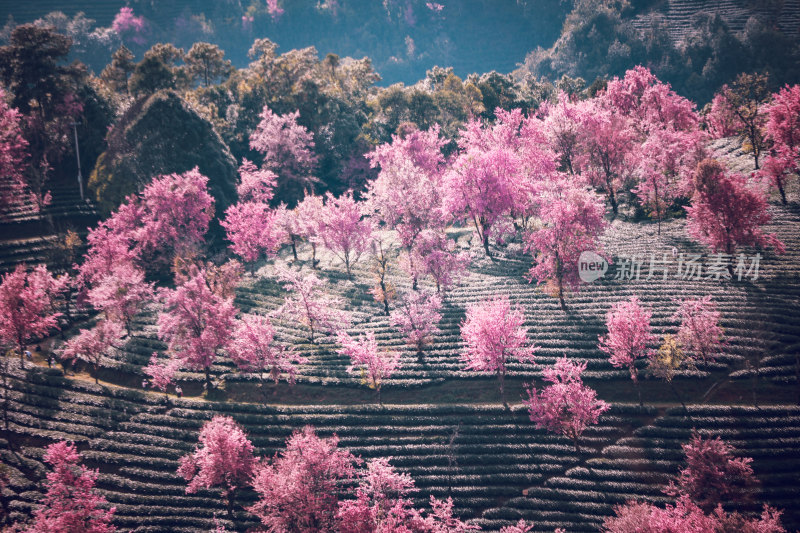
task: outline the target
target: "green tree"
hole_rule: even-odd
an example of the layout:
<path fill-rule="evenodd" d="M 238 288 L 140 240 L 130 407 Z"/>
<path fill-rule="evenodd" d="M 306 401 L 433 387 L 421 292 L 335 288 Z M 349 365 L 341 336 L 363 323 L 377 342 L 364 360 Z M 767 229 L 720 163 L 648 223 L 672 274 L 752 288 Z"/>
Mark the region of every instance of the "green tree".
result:
<path fill-rule="evenodd" d="M 102 71 L 100 77 L 113 91 L 128 93 L 128 79 L 136 67 L 133 54 L 128 48 L 123 45 L 112 54 L 112 61 Z"/>
<path fill-rule="evenodd" d="M 185 56 L 185 60 L 189 77 L 192 82 L 199 79 L 203 81 L 204 86 L 207 87 L 214 81 L 229 74 L 231 70 L 231 62 L 224 59 L 224 52 L 216 45 L 203 42 L 196 42 L 191 48 Z"/>
<path fill-rule="evenodd" d="M 186 105 L 177 94 L 171 91 L 160 91 L 149 97 L 138 101 L 123 115 L 107 136 L 108 150 L 99 156 L 96 167 L 89 180 L 89 185 L 102 209 L 108 213 L 120 204 L 127 195 L 138 192 L 156 175 L 185 172 L 197 166 L 201 174 L 209 177 L 209 191 L 214 196 L 217 213 L 223 212 L 236 199 L 236 163 L 228 148 L 209 122 L 201 117 Z"/>

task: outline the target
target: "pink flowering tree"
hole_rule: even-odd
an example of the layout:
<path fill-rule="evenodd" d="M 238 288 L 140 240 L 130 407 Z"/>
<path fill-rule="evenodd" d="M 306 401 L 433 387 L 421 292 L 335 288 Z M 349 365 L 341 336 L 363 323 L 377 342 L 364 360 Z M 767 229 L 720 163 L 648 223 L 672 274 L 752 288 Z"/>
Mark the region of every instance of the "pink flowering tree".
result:
<path fill-rule="evenodd" d="M 526 247 L 534 256 L 534 264 L 526 276 L 529 282 L 548 283 L 551 293 L 558 296 L 562 308 L 565 308 L 564 293 L 567 287 L 576 291 L 579 287 L 578 259 L 583 251 L 598 249 L 597 238 L 605 228 L 604 209 L 596 194 L 583 188 L 575 187 L 565 180 L 552 180 L 542 185 L 538 197 L 540 225 L 526 235 Z"/>
<path fill-rule="evenodd" d="M 761 226 L 770 220 L 765 196 L 763 192 L 748 185 L 745 177 L 739 173 L 728 173 L 719 161 L 707 159 L 699 164 L 695 172 L 694 189 L 691 206 L 686 208 L 688 215 L 687 231 L 691 237 L 707 245 L 716 253 L 733 254 L 739 246 L 771 247 L 778 253 L 786 252 L 784 245 L 775 235 L 763 232 Z"/>
<path fill-rule="evenodd" d="M 657 222 L 660 236 L 661 224 L 675 200 L 687 192 L 686 184 L 690 182 L 692 174 L 703 154 L 702 142 L 704 138 L 696 131 L 688 132 L 664 128 L 658 128 L 650 132 L 645 140 L 637 149 L 639 159 L 637 169 L 639 181 L 633 191 L 637 196 L 641 204 Z"/>
<path fill-rule="evenodd" d="M 80 456 L 74 444 L 62 441 L 48 446 L 43 460 L 53 468 L 47 475 L 46 492 L 41 505 L 34 513 L 32 526 L 25 530 L 31 533 L 75 532 L 96 533 L 111 533 L 117 530 L 111 523 L 115 511 L 115 507 L 107 508 L 107 500 L 94 489 L 98 471 L 93 471 L 80 464 Z"/>
<path fill-rule="evenodd" d="M 453 515 L 453 501 L 449 496 L 447 500 L 439 500 L 431 495 L 430 500 L 431 509 L 423 515 L 422 511 L 414 510 L 409 521 L 409 529 L 414 532 L 429 533 L 465 533 L 469 531 L 477 531 L 481 530 L 480 526 L 466 523 Z"/>
<path fill-rule="evenodd" d="M 221 223 L 231 244 L 230 249 L 248 263 L 254 263 L 261 255 L 275 256 L 286 239 L 287 235 L 281 224 L 280 216 L 278 211 L 270 209 L 267 204 L 252 201 L 236 203 L 226 210 L 226 217 Z"/>
<path fill-rule="evenodd" d="M 673 317 L 681 322 L 676 338 L 682 348 L 692 359 L 712 363 L 724 344 L 723 337 L 723 331 L 719 323 L 721 315 L 712 299 L 711 294 L 698 299 L 689 299 L 682 302 Z"/>
<path fill-rule="evenodd" d="M 499 533 L 533 533 L 533 524 L 528 523 L 524 520 L 520 519 L 517 523 L 511 526 L 507 526 L 501 529 Z"/>
<path fill-rule="evenodd" d="M 631 150 L 635 143 L 636 133 L 633 129 L 630 119 L 615 111 L 590 101 L 594 105 L 586 104 L 581 109 L 581 166 L 583 174 L 591 185 L 601 190 L 608 198 L 614 216 L 618 215 L 619 193 L 632 178 L 634 163 Z"/>
<path fill-rule="evenodd" d="M 429 276 L 433 279 L 438 293 L 442 293 L 450 288 L 464 275 L 471 260 L 469 253 L 456 251 L 456 243 L 452 240 L 441 230 L 424 230 L 419 236 L 413 255 L 417 257 L 414 262 L 422 275 Z"/>
<path fill-rule="evenodd" d="M 143 368 L 143 372 L 149 377 L 149 383 L 151 387 L 161 390 L 167 397 L 167 391 L 170 385 L 175 384 L 175 375 L 180 366 L 180 360 L 176 358 L 171 357 L 162 362 L 159 358 L 157 352 L 153 352 L 148 365 Z"/>
<path fill-rule="evenodd" d="M 4 274 L 0 280 L 0 340 L 4 344 L 14 346 L 19 353 L 21 365 L 25 365 L 23 357 L 26 344 L 32 339 L 45 336 L 54 329 L 58 329 L 58 323 L 61 313 L 54 311 L 56 297 L 61 290 L 61 282 L 54 278 L 43 264 L 28 272 L 23 265 L 18 265 L 14 271 Z"/>
<path fill-rule="evenodd" d="M 466 312 L 466 317 L 461 326 L 461 334 L 465 347 L 461 357 L 468 370 L 495 373 L 499 382 L 502 401 L 507 406 L 505 395 L 504 381 L 508 363 L 513 359 L 523 362 L 533 363 L 535 348 L 528 346 L 527 330 L 524 326 L 524 307 L 513 308 L 507 296 L 503 296 L 488 301 L 471 305 Z"/>
<path fill-rule="evenodd" d="M 21 114 L 18 110 L 9 106 L 5 99 L 5 92 L 0 88 L 0 175 L 5 178 L 6 187 L 0 194 L 0 208 L 19 203 L 32 193 L 27 188 L 24 171 L 28 144 L 23 135 L 20 124 Z M 35 201 L 32 205 L 38 208 L 38 204 Z"/>
<path fill-rule="evenodd" d="M 389 303 L 396 298 L 396 291 L 388 276 L 391 262 L 397 256 L 391 241 L 384 236 L 386 235 L 379 232 L 374 232 L 370 248 L 370 257 L 371 269 L 375 283 L 369 290 L 376 302 L 383 304 L 384 314 L 388 316 L 390 315 Z"/>
<path fill-rule="evenodd" d="M 797 174 L 800 169 L 800 85 L 786 86 L 775 93 L 767 109 L 767 116 L 766 133 L 767 141 L 772 143 L 772 149 L 764 163 L 764 171 L 772 180 L 779 190 L 783 203 L 786 204 L 785 183 L 786 176 L 792 173 Z"/>
<path fill-rule="evenodd" d="M 227 348 L 228 353 L 240 370 L 247 372 L 258 372 L 262 381 L 265 371 L 277 386 L 282 374 L 288 383 L 293 384 L 297 373 L 297 365 L 308 363 L 308 359 L 293 352 L 290 348 L 275 341 L 275 331 L 268 319 L 264 317 L 255 315 L 245 315 L 242 319 L 237 321 L 232 340 Z"/>
<path fill-rule="evenodd" d="M 261 120 L 250 138 L 250 148 L 259 152 L 263 155 L 262 169 L 272 171 L 277 175 L 276 184 L 276 197 L 294 203 L 302 196 L 302 191 L 314 185 L 317 179 L 312 176 L 319 160 L 314 152 L 313 134 L 297 122 L 299 111 L 282 115 L 275 114 L 265 105 L 260 116 Z"/>
<path fill-rule="evenodd" d="M 697 129 L 699 118 L 695 111 L 695 104 L 674 92 L 669 84 L 661 82 L 648 68 L 639 65 L 627 71 L 623 78 L 615 78 L 609 81 L 605 90 L 599 98 L 605 107 L 632 118 L 636 125 L 636 129 L 642 134 L 646 134 L 654 128 L 666 128 L 678 131 L 691 131 Z"/>
<path fill-rule="evenodd" d="M 303 274 L 287 269 L 279 269 L 277 273 L 278 278 L 284 285 L 289 294 L 282 307 L 278 310 L 277 315 L 286 316 L 303 324 L 309 329 L 310 336 L 309 340 L 313 343 L 318 332 L 323 331 L 330 335 L 348 326 L 350 322 L 350 316 L 345 312 L 340 310 L 343 304 L 339 299 L 326 294 L 321 290 L 326 284 L 314 274 Z"/>
<path fill-rule="evenodd" d="M 351 265 L 357 261 L 363 253 L 369 250 L 373 228 L 372 221 L 368 218 L 362 216 L 361 206 L 353 199 L 352 192 L 347 192 L 336 199 L 331 193 L 327 193 L 325 205 L 322 211 L 322 221 L 320 229 L 320 236 L 325 246 L 345 264 L 348 276 L 352 278 Z"/>
<path fill-rule="evenodd" d="M 256 516 L 269 531 L 335 531 L 340 492 L 344 491 L 344 484 L 354 477 L 357 459 L 347 451 L 338 448 L 338 439 L 335 435 L 329 438 L 319 438 L 311 427 L 307 426 L 301 431 L 296 431 L 287 441 L 286 449 L 269 461 L 264 460 L 255 466 L 252 483 L 259 500 L 247 510 Z"/>
<path fill-rule="evenodd" d="M 355 339 L 341 330 L 337 336 L 337 341 L 343 346 L 338 351 L 341 355 L 348 356 L 352 362 L 348 368 L 348 372 L 361 375 L 363 382 L 371 389 L 375 390 L 378 403 L 382 405 L 381 400 L 381 391 L 383 382 L 390 377 L 400 366 L 400 354 L 396 352 L 381 351 L 378 346 L 373 332 L 369 331 Z"/>
<path fill-rule="evenodd" d="M 204 237 L 214 213 L 214 200 L 207 189 L 208 179 L 196 168 L 179 174 L 163 175 L 153 180 L 141 193 L 142 218 L 139 226 L 134 232 L 136 245 L 142 259 L 167 253 L 165 259 L 170 262 L 174 256 L 196 251 L 204 241 Z"/>
<path fill-rule="evenodd" d="M 321 240 L 324 206 L 323 200 L 321 196 L 306 194 L 303 199 L 297 206 L 294 211 L 294 215 L 293 219 L 299 236 L 310 244 L 312 251 L 312 267 L 316 268 L 318 262 L 316 258 L 316 253 L 317 245 Z M 293 247 L 293 252 L 296 252 Z"/>
<path fill-rule="evenodd" d="M 132 8 L 125 6 L 119 10 L 112 22 L 112 28 L 122 39 L 129 38 L 133 42 L 140 46 L 145 44 L 145 39 L 144 34 L 146 27 L 146 23 L 144 17 L 140 16 L 135 16 Z"/>
<path fill-rule="evenodd" d="M 666 493 L 676 497 L 676 503 L 662 509 L 652 504 L 631 501 L 614 509 L 616 516 L 606 519 L 602 530 L 609 533 L 638 533 L 736 531 L 759 533 L 786 533 L 780 521 L 780 511 L 764 504 L 760 516 L 746 516 L 737 511 L 727 512 L 721 502 L 739 504 L 750 502 L 752 489 L 758 484 L 750 466 L 751 458 L 734 458 L 732 447 L 720 439 L 704 439 L 694 432 L 691 441 L 682 446 L 688 463 L 678 476 L 677 483 L 670 483 Z"/>
<path fill-rule="evenodd" d="M 103 312 L 107 320 L 112 320 L 120 323 L 128 335 L 131 321 L 146 303 L 154 299 L 154 283 L 146 282 L 144 272 L 126 260 L 114 265 L 108 273 L 97 281 L 88 293 L 88 302 L 97 310 Z"/>
<path fill-rule="evenodd" d="M 180 459 L 178 472 L 188 483 L 185 493 L 192 494 L 203 488 L 208 489 L 220 487 L 226 505 L 228 516 L 232 517 L 237 492 L 249 483 L 256 464 L 253 446 L 243 429 L 230 417 L 218 415 L 204 424 L 200 432 L 198 446 L 192 454 L 184 456 Z"/>
<path fill-rule="evenodd" d="M 170 353 L 191 369 L 204 371 L 207 391 L 211 388 L 210 368 L 216 359 L 218 351 L 228 346 L 236 312 L 232 297 L 225 298 L 212 291 L 205 268 L 201 268 L 175 289 L 161 289 L 160 296 L 164 303 L 165 309 L 158 317 L 158 336 L 167 342 Z"/>
<path fill-rule="evenodd" d="M 277 183 L 277 176 L 273 171 L 266 169 L 259 169 L 254 163 L 244 158 L 239 168 L 239 176 L 240 180 L 237 186 L 237 194 L 240 202 L 255 202 L 267 204 L 274 198 L 274 189 Z"/>
<path fill-rule="evenodd" d="M 726 95 L 728 87 L 725 84 L 714 96 L 705 118 L 708 129 L 713 138 L 722 138 L 737 135 L 743 126 L 743 124 L 739 117 L 734 113 L 732 105 Z"/>
<path fill-rule="evenodd" d="M 649 357 L 654 350 L 650 347 L 658 340 L 652 333 L 650 324 L 651 314 L 650 310 L 641 305 L 638 297 L 634 296 L 628 300 L 617 302 L 606 315 L 606 323 L 608 334 L 599 338 L 599 348 L 609 356 L 609 360 L 615 368 L 627 368 L 636 387 L 640 405 L 643 405 L 636 364 L 637 359 Z"/>
<path fill-rule="evenodd" d="M 269 203 L 273 196 L 277 178 L 275 173 L 267 169 L 260 170 L 252 163 L 245 159 L 239 169 L 240 182 L 237 188 L 239 202 L 226 209 L 226 218 L 220 223 L 226 231 L 231 250 L 249 263 L 256 261 L 262 254 L 274 256 L 286 239 L 286 235 L 279 212 L 270 209 Z"/>
<path fill-rule="evenodd" d="M 739 505 L 751 502 L 753 496 L 752 491 L 759 484 L 750 465 L 753 459 L 745 457 L 735 457 L 733 447 L 718 437 L 705 439 L 696 432 L 693 432 L 690 442 L 683 444 L 682 448 L 686 458 L 687 466 L 681 470 L 676 481 L 671 483 L 665 493 L 674 496 L 687 495 L 696 504 L 708 514 L 720 504 L 731 505 Z"/>
<path fill-rule="evenodd" d="M 441 207 L 442 177 L 446 165 L 442 150 L 446 140 L 439 136 L 439 127 L 435 125 L 426 131 L 419 130 L 405 131 L 392 137 L 392 142 L 378 146 L 369 156 L 372 166 L 380 169 L 377 178 L 370 183 L 366 198 L 367 209 L 378 216 L 388 227 L 397 230 L 403 249 L 410 255 L 415 247 L 417 238 L 423 230 L 441 228 L 445 221 Z"/>
<path fill-rule="evenodd" d="M 80 360 L 92 366 L 95 383 L 98 383 L 98 371 L 100 363 L 105 355 L 113 348 L 118 348 L 121 344 L 121 340 L 124 335 L 124 329 L 122 324 L 116 320 L 107 319 L 99 321 L 93 329 L 82 329 L 79 334 L 67 341 L 61 350 L 59 355 L 60 359 L 72 361 Z"/>
<path fill-rule="evenodd" d="M 521 118 L 514 114 L 501 114 L 501 118 L 494 127 L 483 127 L 479 121 L 470 121 L 462 133 L 459 143 L 460 152 L 445 175 L 442 188 L 444 210 L 454 218 L 471 221 L 487 255 L 490 256 L 489 239 L 502 217 L 511 215 L 517 207 L 518 200 L 522 197 L 520 189 L 525 183 L 524 162 L 508 132 L 519 126 Z"/>
<path fill-rule="evenodd" d="M 396 472 L 386 458 L 377 458 L 368 462 L 364 471 L 360 473 L 360 480 L 355 492 L 355 500 L 340 501 L 337 516 L 339 524 L 337 531 L 341 533 L 350 533 L 404 531 L 412 509 L 408 494 L 414 489 L 414 481 L 409 475 Z"/>
<path fill-rule="evenodd" d="M 543 379 L 551 384 L 539 391 L 532 387 L 528 389 L 529 398 L 523 402 L 527 406 L 531 421 L 535 422 L 537 428 L 543 428 L 552 432 L 561 434 L 571 439 L 575 446 L 576 453 L 580 453 L 580 439 L 587 426 L 597 423 L 601 415 L 610 408 L 609 404 L 597 398 L 596 392 L 583 384 L 581 376 L 586 367 L 586 363 L 575 363 L 564 357 L 557 360 L 554 366 L 543 369 Z"/>
<path fill-rule="evenodd" d="M 580 108 L 583 104 L 572 102 L 566 93 L 560 92 L 558 96 L 558 100 L 555 104 L 545 101 L 542 111 L 544 115 L 543 124 L 544 134 L 548 145 L 558 159 L 560 170 L 572 176 L 580 171 L 578 164 L 580 145 Z"/>
<path fill-rule="evenodd" d="M 424 362 L 424 350 L 440 332 L 438 325 L 442 317 L 440 313 L 442 302 L 438 295 L 429 294 L 423 291 L 411 291 L 403 296 L 397 307 L 390 315 L 390 323 L 398 328 L 405 338 L 408 345 L 415 349 L 420 362 Z"/>

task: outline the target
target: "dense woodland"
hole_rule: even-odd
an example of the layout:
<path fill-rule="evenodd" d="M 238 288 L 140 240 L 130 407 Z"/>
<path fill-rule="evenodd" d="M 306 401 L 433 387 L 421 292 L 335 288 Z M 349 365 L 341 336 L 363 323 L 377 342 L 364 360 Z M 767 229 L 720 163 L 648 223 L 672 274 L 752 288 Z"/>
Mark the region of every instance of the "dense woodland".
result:
<path fill-rule="evenodd" d="M 0 53 L 0 223 L 9 236 L 0 256 L 1 391 L 0 524 L 10 531 L 52 532 L 167 531 L 380 532 L 549 531 L 778 533 L 800 527 L 799 326 L 800 94 L 797 41 L 766 15 L 751 18 L 742 34 L 730 30 L 719 14 L 697 13 L 683 39 L 675 42 L 655 15 L 644 30 L 630 21 L 655 5 L 580 1 L 550 7 L 566 19 L 559 35 L 532 52 L 514 72 L 457 75 L 452 67 L 431 67 L 418 83 L 384 86 L 373 62 L 305 48 L 283 51 L 266 36 L 249 40 L 246 61 L 209 42 L 151 42 L 163 32 L 135 3 L 118 10 L 105 28 L 83 17 L 53 13 L 33 23 L 7 25 Z M 360 17 L 375 21 L 389 13 L 391 43 L 399 24 L 415 28 L 418 43 L 442 43 L 424 32 L 448 27 L 449 5 L 386 2 Z M 290 21 L 301 8 L 270 0 L 264 5 L 229 8 L 242 37 Z M 312 23 L 331 16 L 351 25 L 355 11 L 330 0 L 315 6 Z M 67 209 L 63 190 L 73 188 L 78 157 L 86 196 Z M 218 12 L 209 12 L 206 24 L 224 41 Z M 603 269 L 600 279 L 585 279 L 587 260 Z M 781 6 L 758 6 L 767 15 Z"/>

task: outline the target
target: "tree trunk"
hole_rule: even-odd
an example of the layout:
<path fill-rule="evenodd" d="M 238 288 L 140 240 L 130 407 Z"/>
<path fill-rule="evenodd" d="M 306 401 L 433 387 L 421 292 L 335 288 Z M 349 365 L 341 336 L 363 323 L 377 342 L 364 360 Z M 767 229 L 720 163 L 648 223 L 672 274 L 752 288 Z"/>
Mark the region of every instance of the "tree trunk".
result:
<path fill-rule="evenodd" d="M 290 239 L 291 243 L 291 247 L 294 261 L 298 261 L 298 258 L 296 246 L 296 236 L 292 234 Z"/>
<path fill-rule="evenodd" d="M 381 388 L 379 385 L 377 388 L 376 386 L 377 401 L 382 408 L 383 404 L 382 406 L 381 392 Z"/>
<path fill-rule="evenodd" d="M 499 370 L 498 371 L 498 376 L 500 387 L 501 399 L 504 406 L 504 407 L 508 408 L 509 407 L 506 401 L 505 391 L 504 386 L 504 373 Z"/>
<path fill-rule="evenodd" d="M 312 253 L 312 268 L 315 269 L 317 268 L 318 262 L 316 258 L 316 243 L 312 242 L 311 241 Z"/>
<path fill-rule="evenodd" d="M 780 194 L 781 196 L 781 200 L 783 205 L 787 205 L 787 200 L 784 186 L 781 178 L 775 180 Z"/>
<path fill-rule="evenodd" d="M 612 209 L 614 219 L 618 214 L 618 205 L 617 201 L 616 196 L 612 188 L 609 185 L 609 197 Z"/>
<path fill-rule="evenodd" d="M 688 414 L 688 409 L 682 398 L 675 387 L 673 381 L 671 380 L 670 379 L 669 384 L 671 389 L 686 413 Z"/>
<path fill-rule="evenodd" d="M 384 312 L 386 316 L 390 316 L 390 311 L 388 301 L 388 297 L 385 282 L 382 276 L 380 283 L 383 299 Z"/>
<path fill-rule="evenodd" d="M 227 510 L 227 515 L 229 519 L 233 519 L 233 513 L 235 501 L 235 494 L 234 490 L 230 489 L 227 492 L 227 506 L 226 504 Z"/>
<path fill-rule="evenodd" d="M 209 394 L 211 390 L 211 386 L 210 369 L 211 368 L 207 367 L 205 369 L 205 377 L 206 393 Z"/>
<path fill-rule="evenodd" d="M 633 382 L 634 382 L 638 397 L 640 409 L 643 408 L 643 403 L 641 389 L 640 384 L 638 380 L 637 371 L 634 365 L 631 368 L 631 375 Z"/>

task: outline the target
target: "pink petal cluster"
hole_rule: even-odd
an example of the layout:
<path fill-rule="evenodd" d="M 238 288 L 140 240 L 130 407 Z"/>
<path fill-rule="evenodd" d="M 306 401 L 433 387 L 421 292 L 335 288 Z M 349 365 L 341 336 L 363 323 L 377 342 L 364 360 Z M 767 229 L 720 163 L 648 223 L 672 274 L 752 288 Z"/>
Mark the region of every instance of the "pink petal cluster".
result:
<path fill-rule="evenodd" d="M 587 427 L 598 422 L 599 417 L 610 408 L 609 404 L 597 398 L 596 392 L 583 384 L 581 375 L 586 368 L 586 363 L 576 363 L 564 357 L 557 360 L 554 366 L 543 369 L 543 380 L 553 383 L 539 391 L 532 387 L 528 388 L 529 398 L 522 402 L 527 406 L 531 421 L 535 422 L 537 427 L 566 436 L 572 440 L 578 450 L 581 436 Z"/>
<path fill-rule="evenodd" d="M 47 533 L 77 531 L 88 533 L 111 533 L 117 530 L 111 523 L 115 511 L 115 507 L 107 508 L 107 500 L 94 490 L 97 473 L 79 464 L 80 456 L 74 445 L 65 441 L 61 441 L 48 446 L 43 460 L 53 468 L 47 475 L 47 491 L 41 503 L 41 507 L 35 511 L 33 524 L 25 531 L 32 533 Z"/>

